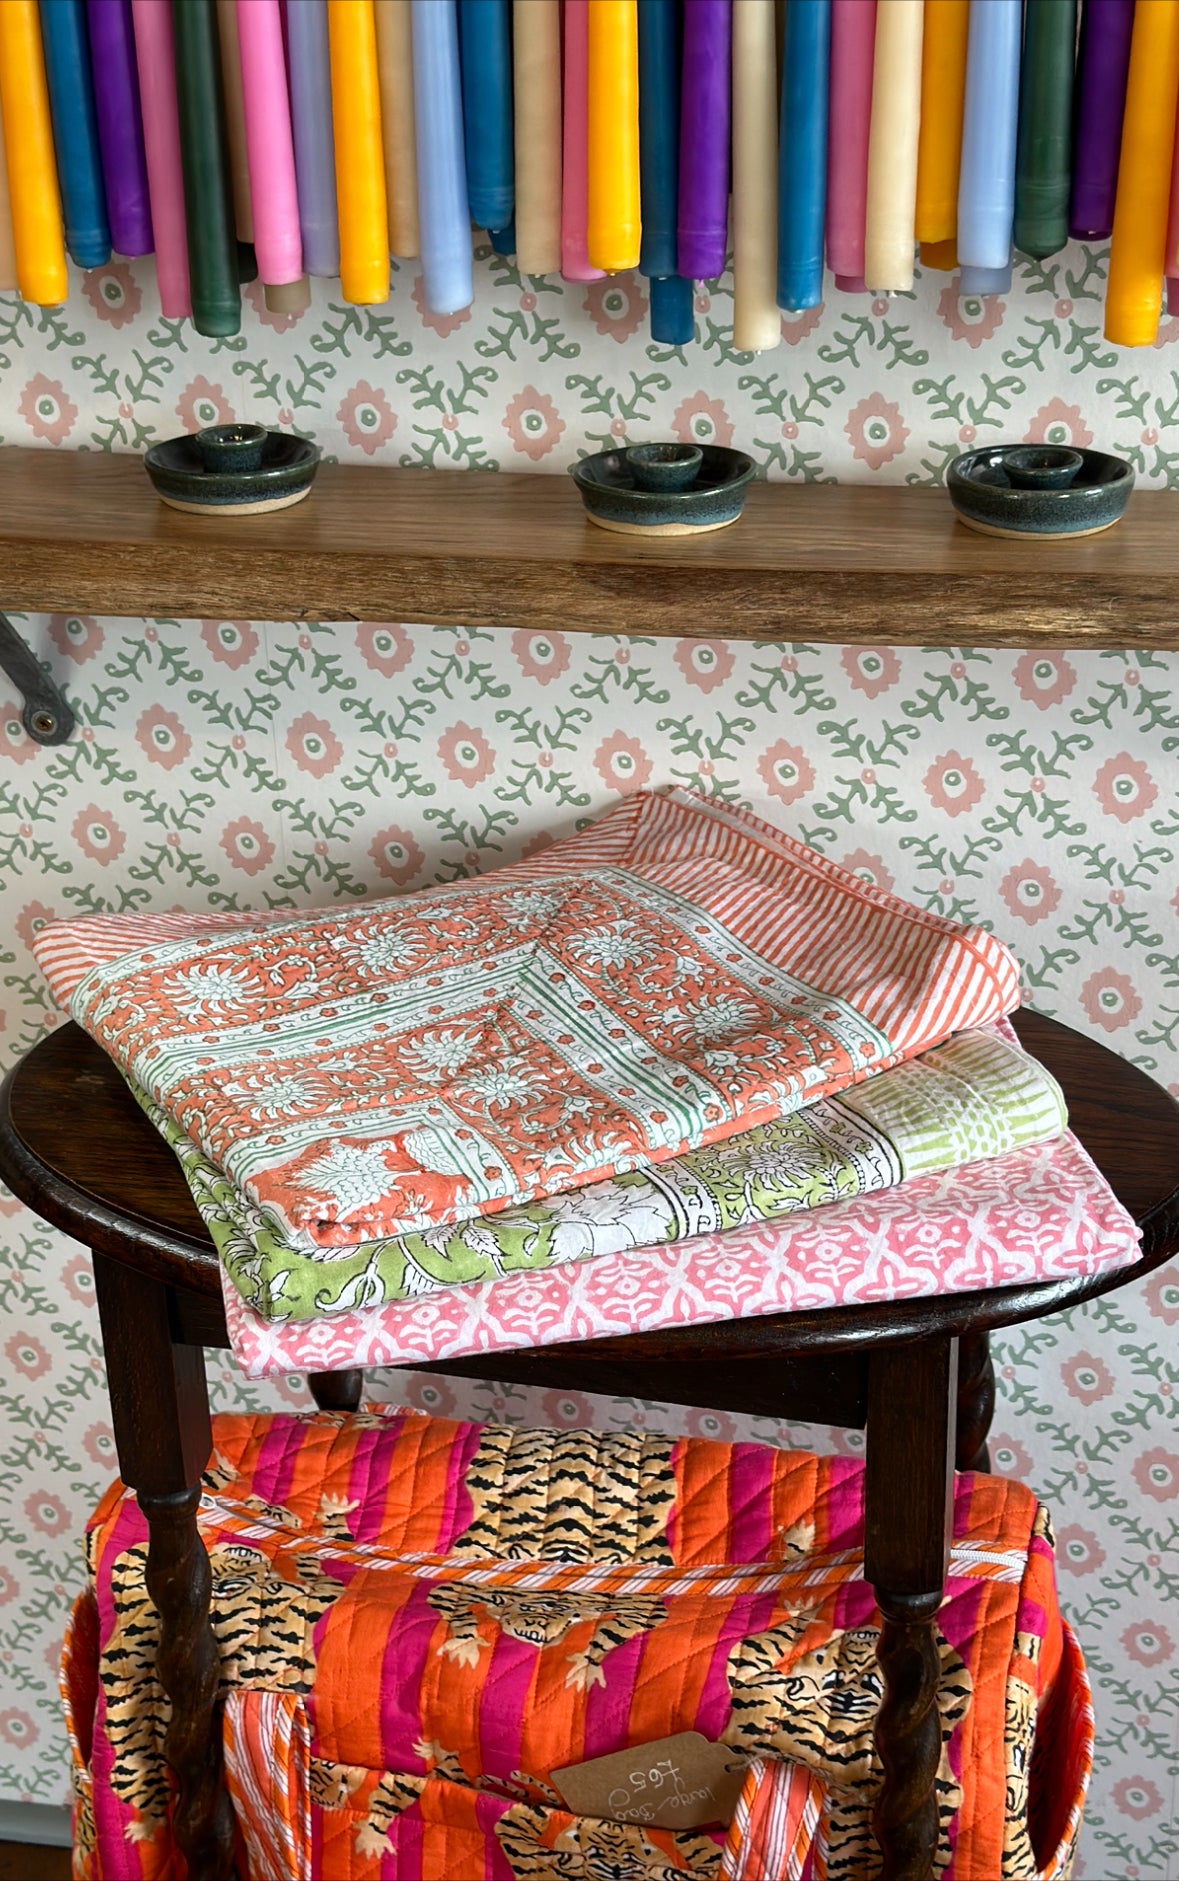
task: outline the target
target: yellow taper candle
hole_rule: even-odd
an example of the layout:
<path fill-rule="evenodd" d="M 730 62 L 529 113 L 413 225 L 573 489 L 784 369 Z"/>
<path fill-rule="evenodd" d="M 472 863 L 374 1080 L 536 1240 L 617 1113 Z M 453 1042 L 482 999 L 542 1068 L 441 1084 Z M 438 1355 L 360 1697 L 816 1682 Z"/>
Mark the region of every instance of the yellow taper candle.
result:
<path fill-rule="evenodd" d="M 16 262 L 6 161 L 5 157 L 2 124 L 0 119 L 0 292 L 9 292 L 18 288 Z"/>
<path fill-rule="evenodd" d="M 588 11 L 587 84 L 587 247 L 590 264 L 611 273 L 633 268 L 639 263 L 641 234 L 639 146 L 637 0 L 590 0 Z"/>
<path fill-rule="evenodd" d="M 775 0 L 734 0 L 732 15 L 732 206 L 734 295 L 733 344 L 738 350 L 756 352 L 776 348 L 781 340 L 781 315 L 777 302 L 778 139 L 777 30 Z"/>
<path fill-rule="evenodd" d="M 956 237 L 959 170 L 961 150 L 970 0 L 926 0 L 924 19 L 915 230 L 921 244 L 949 242 Z"/>
<path fill-rule="evenodd" d="M 513 0 L 513 88 L 517 265 L 521 274 L 540 275 L 559 272 L 561 264 L 562 152 L 562 93 L 561 18 L 558 0 Z"/>
<path fill-rule="evenodd" d="M 25 300 L 42 305 L 60 305 L 67 297 L 67 268 L 45 72 L 36 0 L 0 0 L 0 114 L 3 120 L 18 287 Z"/>
<path fill-rule="evenodd" d="M 389 298 L 389 248 L 376 29 L 373 0 L 327 0 L 337 203 L 339 225 L 341 286 L 344 299 L 355 304 L 381 304 Z"/>
<path fill-rule="evenodd" d="M 1157 334 L 1165 267 L 1171 172 L 1179 88 L 1179 0 L 1148 0 L 1135 7 L 1106 294 L 1104 335 L 1112 343 L 1131 346 L 1154 344 Z"/>
<path fill-rule="evenodd" d="M 375 6 L 386 186 L 389 248 L 397 258 L 415 258 L 420 252 L 418 209 L 411 25 L 411 0 L 375 0 Z"/>
<path fill-rule="evenodd" d="M 870 289 L 887 292 L 909 291 L 914 280 L 915 219 L 923 28 L 923 0 L 878 0 L 873 75 L 865 239 L 865 278 Z"/>

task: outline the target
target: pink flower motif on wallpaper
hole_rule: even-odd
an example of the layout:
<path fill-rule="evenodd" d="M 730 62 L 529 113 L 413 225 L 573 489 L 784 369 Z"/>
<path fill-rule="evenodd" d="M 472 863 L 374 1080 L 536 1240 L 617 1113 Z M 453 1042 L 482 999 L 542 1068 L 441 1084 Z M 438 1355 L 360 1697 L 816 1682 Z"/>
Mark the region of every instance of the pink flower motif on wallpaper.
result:
<path fill-rule="evenodd" d="M 555 839 L 551 833 L 545 830 L 539 830 L 523 846 L 521 853 L 521 859 L 527 860 L 553 846 Z"/>
<path fill-rule="evenodd" d="M 815 785 L 814 767 L 802 748 L 780 739 L 763 752 L 757 762 L 758 772 L 769 795 L 788 805 L 807 795 Z"/>
<path fill-rule="evenodd" d="M 1148 812 L 1157 800 L 1158 789 L 1145 763 L 1124 752 L 1106 760 L 1097 773 L 1093 787 L 1094 792 L 1103 811 L 1125 824 Z"/>
<path fill-rule="evenodd" d="M 543 1394 L 541 1401 L 542 1418 L 546 1426 L 558 1429 L 574 1429 L 590 1427 L 593 1421 L 592 1410 L 589 1400 L 579 1393 L 571 1392 L 550 1391 Z"/>
<path fill-rule="evenodd" d="M 439 1417 L 449 1417 L 455 1411 L 456 1399 L 453 1389 L 442 1379 L 421 1374 L 412 1375 L 406 1389 L 406 1401 L 428 1415 Z"/>
<path fill-rule="evenodd" d="M 451 314 L 437 314 L 430 310 L 426 302 L 422 277 L 417 275 L 411 289 L 411 299 L 423 325 L 430 331 L 443 338 L 447 338 L 471 320 L 473 308 L 469 306 Z"/>
<path fill-rule="evenodd" d="M 1179 1456 L 1158 1446 L 1144 1452 L 1135 1460 L 1131 1472 L 1138 1487 L 1146 1495 L 1159 1502 L 1174 1500 L 1179 1493 Z"/>
<path fill-rule="evenodd" d="M 71 826 L 71 833 L 80 850 L 92 862 L 106 864 L 113 862 L 121 855 L 126 844 L 126 834 L 114 818 L 99 806 L 90 804 L 79 810 Z"/>
<path fill-rule="evenodd" d="M 507 405 L 502 422 L 515 450 L 525 455 L 533 462 L 538 462 L 556 448 L 566 429 L 566 425 L 551 397 L 527 385 L 516 393 Z"/>
<path fill-rule="evenodd" d="M 284 333 L 289 331 L 308 315 L 309 309 L 304 309 L 297 312 L 277 312 L 267 308 L 264 284 L 260 280 L 249 283 L 243 290 L 243 297 L 251 307 L 261 325 L 277 333 Z"/>
<path fill-rule="evenodd" d="M 54 910 L 37 901 L 32 901 L 22 908 L 14 923 L 15 930 L 25 947 L 31 950 L 35 937 L 45 925 L 58 918 Z"/>
<path fill-rule="evenodd" d="M 806 339 L 818 328 L 822 321 L 824 310 L 822 305 L 789 314 L 783 313 L 781 320 L 781 332 L 783 340 L 789 345 L 797 345 Z"/>
<path fill-rule="evenodd" d="M 113 1433 L 109 1424 L 99 1423 L 91 1426 L 83 1435 L 82 1442 L 85 1451 L 95 1465 L 104 1468 L 113 1468 L 116 1464 L 116 1459 Z"/>
<path fill-rule="evenodd" d="M 24 1500 L 24 1511 L 32 1528 L 41 1534 L 54 1539 L 67 1532 L 72 1524 L 71 1516 L 58 1495 L 40 1490 L 36 1490 Z"/>
<path fill-rule="evenodd" d="M 236 415 L 229 403 L 221 385 L 212 383 L 203 375 L 197 375 L 183 390 L 174 409 L 185 431 L 192 432 L 208 426 L 232 421 Z"/>
<path fill-rule="evenodd" d="M 735 656 L 731 646 L 724 641 L 690 640 L 677 641 L 674 651 L 675 662 L 685 680 L 696 689 L 707 695 L 726 682 L 733 671 Z"/>
<path fill-rule="evenodd" d="M 1169 1326 L 1179 1324 L 1179 1274 L 1169 1264 L 1153 1274 L 1145 1284 L 1144 1294 L 1151 1316 Z"/>
<path fill-rule="evenodd" d="M 734 434 L 733 424 L 722 401 L 710 398 L 702 391 L 680 402 L 671 420 L 670 429 L 675 438 L 686 444 L 731 446 Z"/>
<path fill-rule="evenodd" d="M 858 646 L 849 646 L 842 649 L 840 663 L 853 688 L 870 699 L 874 699 L 897 683 L 901 675 L 900 660 L 892 649 Z"/>
<path fill-rule="evenodd" d="M 298 770 L 320 779 L 336 770 L 343 757 L 345 749 L 326 721 L 307 711 L 294 721 L 287 732 L 285 745 Z"/>
<path fill-rule="evenodd" d="M 142 292 L 126 262 L 112 261 L 100 268 L 87 271 L 83 276 L 83 292 L 92 309 L 100 319 L 117 329 L 129 324 L 141 310 Z"/>
<path fill-rule="evenodd" d="M 76 1256 L 65 1263 L 60 1270 L 60 1279 L 67 1292 L 78 1302 L 86 1306 L 93 1305 L 95 1297 L 92 1263 L 88 1257 Z"/>
<path fill-rule="evenodd" d="M 187 758 L 191 750 L 191 738 L 176 714 L 158 705 L 147 707 L 139 718 L 135 734 L 138 745 L 150 761 L 170 770 Z"/>
<path fill-rule="evenodd" d="M 0 1712 L 0 1738 L 14 1747 L 27 1748 L 38 1741 L 40 1734 L 39 1728 L 27 1711 L 17 1707 L 10 1707 Z"/>
<path fill-rule="evenodd" d="M 1004 1432 L 998 1433 L 992 1432 L 988 1440 L 988 1445 L 993 1473 L 998 1475 L 1026 1482 L 1032 1472 L 1032 1459 L 1023 1443 Z"/>
<path fill-rule="evenodd" d="M 390 826 L 377 832 L 370 843 L 368 852 L 379 874 L 402 886 L 412 880 L 422 868 L 425 860 L 423 852 L 411 833 L 398 826 Z"/>
<path fill-rule="evenodd" d="M 963 757 L 955 750 L 950 750 L 935 760 L 923 777 L 924 788 L 934 808 L 949 816 L 956 817 L 974 808 L 983 797 L 985 789 L 984 783 L 971 760 Z"/>
<path fill-rule="evenodd" d="M 1085 423 L 1080 406 L 1068 404 L 1058 396 L 1051 399 L 1034 414 L 1024 435 L 1024 442 L 1070 446 L 1074 448 L 1084 448 L 1093 444 L 1093 435 Z"/>
<path fill-rule="evenodd" d="M 1162 1806 L 1162 1795 L 1154 1782 L 1145 1777 L 1135 1776 L 1121 1779 L 1112 1786 L 1111 1799 L 1118 1811 L 1133 1820 L 1144 1820 L 1157 1813 Z"/>
<path fill-rule="evenodd" d="M 19 398 L 18 409 L 34 437 L 53 445 L 60 445 L 71 435 L 78 418 L 78 408 L 59 381 L 50 379 L 40 372 L 27 382 Z"/>
<path fill-rule="evenodd" d="M 20 714 L 20 706 L 10 699 L 0 702 L 0 758 L 20 765 L 36 757 L 40 748 L 25 730 Z"/>
<path fill-rule="evenodd" d="M 358 647 L 367 666 L 388 679 L 393 678 L 409 664 L 413 653 L 413 643 L 409 635 L 400 624 L 388 622 L 359 624 L 356 631 Z"/>
<path fill-rule="evenodd" d="M 1057 1561 L 1063 1571 L 1082 1576 L 1099 1571 L 1105 1564 L 1106 1554 L 1097 1537 L 1092 1531 L 1076 1524 L 1071 1524 L 1057 1531 Z"/>
<path fill-rule="evenodd" d="M 1090 975 L 1085 981 L 1080 992 L 1080 1002 L 1090 1022 L 1109 1032 L 1114 1032 L 1134 1022 L 1142 1011 L 1142 1000 L 1129 978 L 1112 967 L 1106 967 Z"/>
<path fill-rule="evenodd" d="M 275 845 L 261 823 L 244 815 L 227 824 L 220 835 L 220 846 L 231 864 L 250 876 L 254 876 L 270 865 L 275 855 Z"/>
<path fill-rule="evenodd" d="M 1115 1387 L 1115 1379 L 1103 1359 L 1087 1352 L 1081 1352 L 1074 1355 L 1061 1366 L 1061 1379 L 1069 1395 L 1084 1405 L 1089 1406 L 1110 1396 Z"/>
<path fill-rule="evenodd" d="M 0 1606 L 10 1604 L 13 1599 L 17 1598 L 20 1592 L 20 1586 L 8 1568 L 0 1567 Z"/>
<path fill-rule="evenodd" d="M 686 1410 L 681 1414 L 683 1427 L 687 1434 L 707 1441 L 730 1442 L 738 1438 L 738 1429 L 735 1419 L 723 1411 L 695 1408 Z"/>
<path fill-rule="evenodd" d="M 10 1337 L 4 1347 L 5 1354 L 11 1366 L 27 1380 L 35 1381 L 51 1369 L 51 1357 L 37 1336 L 18 1331 Z"/>
<path fill-rule="evenodd" d="M 215 660 L 233 670 L 239 669 L 255 656 L 259 645 L 259 636 L 253 625 L 248 621 L 204 619 L 201 623 L 201 639 Z"/>
<path fill-rule="evenodd" d="M 1030 859 L 1014 865 L 1007 873 L 999 885 L 999 892 L 1010 913 L 1031 926 L 1055 913 L 1061 899 L 1061 892 L 1049 870 L 1034 863 Z"/>
<path fill-rule="evenodd" d="M 875 472 L 902 453 L 909 436 L 898 405 L 885 399 L 880 392 L 875 391 L 859 401 L 849 412 L 843 428 L 850 441 L 853 455 Z"/>
<path fill-rule="evenodd" d="M 652 763 L 640 741 L 618 730 L 603 740 L 598 746 L 593 759 L 595 769 L 605 785 L 623 795 L 643 789 L 649 781 L 652 773 Z"/>
<path fill-rule="evenodd" d="M 840 858 L 841 866 L 864 881 L 889 893 L 894 892 L 895 884 L 894 877 L 885 865 L 881 857 L 860 848 L 846 854 Z"/>
<path fill-rule="evenodd" d="M 1159 1623 L 1151 1621 L 1134 1622 L 1122 1633 L 1120 1642 L 1127 1655 L 1133 1662 L 1146 1667 L 1152 1667 L 1166 1661 L 1174 1651 L 1173 1641 L 1166 1627 Z"/>
<path fill-rule="evenodd" d="M 50 637 L 59 653 L 78 664 L 86 662 L 102 649 L 105 637 L 104 628 L 92 617 L 55 614 L 50 616 L 48 629 Z"/>
<path fill-rule="evenodd" d="M 1076 671 L 1065 655 L 1028 652 L 1018 657 L 1013 669 L 1013 678 L 1022 699 L 1042 710 L 1059 705 L 1070 695 L 1076 684 Z"/>
<path fill-rule="evenodd" d="M 394 435 L 398 421 L 383 391 L 361 379 L 346 393 L 338 408 L 336 416 L 349 443 L 371 456 L 386 445 Z"/>
<path fill-rule="evenodd" d="M 619 342 L 625 341 L 638 332 L 644 321 L 648 299 L 633 275 L 615 275 L 589 284 L 584 295 L 583 308 L 598 333 Z"/>
<path fill-rule="evenodd" d="M 519 629 L 512 634 L 511 650 L 524 675 L 544 686 L 564 674 L 570 664 L 571 650 L 567 638 L 559 632 L 550 633 Z"/>
<path fill-rule="evenodd" d="M 481 731 L 463 722 L 459 722 L 443 733 L 437 744 L 438 755 L 447 776 L 452 781 L 472 785 L 485 781 L 495 769 L 496 755 Z"/>
<path fill-rule="evenodd" d="M 1005 300 L 1000 296 L 961 295 L 958 275 L 954 275 L 939 296 L 937 304 L 938 315 L 955 341 L 964 341 L 973 351 L 992 338 L 1002 324 L 1005 311 Z"/>

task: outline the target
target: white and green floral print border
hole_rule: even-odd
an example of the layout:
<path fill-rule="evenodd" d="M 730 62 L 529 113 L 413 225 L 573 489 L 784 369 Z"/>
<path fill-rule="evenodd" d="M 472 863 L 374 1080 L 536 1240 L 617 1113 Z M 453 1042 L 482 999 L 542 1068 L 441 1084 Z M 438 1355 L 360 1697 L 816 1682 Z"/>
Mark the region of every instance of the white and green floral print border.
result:
<path fill-rule="evenodd" d="M 52 1021 L 28 942 L 46 917 L 105 908 L 301 905 L 436 881 L 515 857 L 644 784 L 687 783 L 744 804 L 922 904 L 994 926 L 1023 956 L 1030 999 L 1136 1059 L 1179 1092 L 1179 748 L 1178 657 L 729 644 L 721 617 L 689 642 L 432 629 L 394 622 L 344 626 L 28 617 L 23 630 L 71 695 L 81 726 L 74 743 L 48 751 L 30 744 L 0 675 L 0 1046 L 10 1062 Z M 566 289 L 482 263 L 474 313 L 445 323 L 423 315 L 410 270 L 376 313 L 317 302 L 299 322 L 261 314 L 255 289 L 241 340 L 213 344 L 159 318 L 150 267 L 116 264 L 83 279 L 63 313 L 42 316 L 0 299 L 0 439 L 63 448 L 128 448 L 228 413 L 298 426 L 343 458 L 562 471 L 579 451 L 641 434 L 733 438 L 779 475 L 936 480 L 955 451 L 974 440 L 1056 436 L 1124 451 L 1147 481 L 1179 480 L 1179 321 L 1146 354 L 1121 353 L 1100 341 L 1099 257 L 1078 249 L 1022 276 L 1005 302 L 959 303 L 949 277 L 924 279 L 913 300 L 844 300 L 787 323 L 788 345 L 757 361 L 725 350 L 728 283 L 700 295 L 700 344 L 680 354 L 646 341 L 643 285 L 629 280 Z M 1175 1402 L 1179 1273 L 1002 1339 L 995 1466 L 1032 1482 L 1056 1513 L 1063 1600 L 1084 1641 L 1096 1687 L 1098 1763 L 1079 1873 L 1094 1881 L 1179 1876 L 1179 1415 Z M 115 1465 L 86 1254 L 0 1195 L 0 1798 L 58 1803 L 67 1784 L 54 1674 L 65 1609 L 82 1576 L 79 1530 Z M 805 1439 L 770 1421 L 388 1374 L 378 1387 L 433 1411 Z M 253 1388 L 217 1365 L 217 1401 L 238 1406 L 305 1402 L 302 1385 Z"/>

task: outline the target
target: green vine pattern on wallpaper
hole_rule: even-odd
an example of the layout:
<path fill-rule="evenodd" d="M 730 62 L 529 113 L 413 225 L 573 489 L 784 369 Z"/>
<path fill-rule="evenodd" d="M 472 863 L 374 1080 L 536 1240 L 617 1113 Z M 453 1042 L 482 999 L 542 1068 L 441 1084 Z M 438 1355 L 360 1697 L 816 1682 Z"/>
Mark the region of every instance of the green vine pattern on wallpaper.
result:
<path fill-rule="evenodd" d="M 104 908 L 312 904 L 451 879 L 558 837 L 634 788 L 676 781 L 752 807 L 836 858 L 928 906 L 994 926 L 1022 955 L 1030 999 L 1141 1062 L 1179 1093 L 1178 656 L 804 646 L 731 643 L 718 617 L 693 641 L 433 629 L 402 623 L 333 626 L 29 617 L 24 628 L 78 710 L 78 738 L 52 751 L 32 745 L 0 675 L 0 1046 L 9 1062 L 53 1022 L 28 943 L 47 917 Z M 0 439 L 52 448 L 129 448 L 230 414 L 297 426 L 350 460 L 554 471 L 614 438 L 669 435 L 747 445 L 775 476 L 938 480 L 953 453 L 979 438 L 1091 441 L 1131 455 L 1145 481 L 1171 481 L 1179 463 L 1179 319 L 1148 353 L 1121 353 L 1100 341 L 1100 256 L 1079 248 L 1022 274 L 1006 301 L 959 302 L 948 277 L 924 277 L 914 298 L 843 300 L 785 322 L 785 346 L 757 360 L 726 350 L 728 282 L 699 294 L 699 345 L 673 353 L 646 341 L 645 287 L 630 279 L 566 289 L 484 261 L 473 313 L 435 320 L 403 269 L 388 307 L 370 312 L 317 301 L 298 321 L 264 314 L 256 289 L 241 339 L 211 343 L 159 318 L 148 269 L 117 263 L 83 278 L 63 313 L 41 314 L 0 299 Z M 1001 1339 L 995 1465 L 1034 1484 L 1055 1511 L 1063 1602 L 1080 1631 L 1094 1679 L 1100 1748 L 1080 1870 L 1093 1881 L 1179 1876 L 1179 1359 L 1179 1273 L 1162 1272 L 1146 1285 Z M 65 1610 L 81 1580 L 80 1525 L 115 1466 L 86 1254 L 0 1195 L 0 1523 L 14 1539 L 0 1557 L 0 1796 L 56 1803 L 66 1790 L 54 1671 Z M 766 1421 L 387 1373 L 377 1388 L 440 1412 L 806 1440 L 809 1434 Z M 251 1387 L 216 1365 L 220 1404 L 303 1403 L 302 1386 Z M 854 1451 L 857 1435 L 819 1436 Z"/>

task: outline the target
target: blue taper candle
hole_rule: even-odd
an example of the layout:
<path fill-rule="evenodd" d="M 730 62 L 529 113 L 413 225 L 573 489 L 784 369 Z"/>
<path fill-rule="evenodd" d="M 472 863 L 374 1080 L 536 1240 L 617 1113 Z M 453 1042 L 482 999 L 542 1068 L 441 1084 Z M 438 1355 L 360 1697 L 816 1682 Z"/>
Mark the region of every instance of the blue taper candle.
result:
<path fill-rule="evenodd" d="M 304 268 L 309 275 L 332 277 L 339 274 L 340 256 L 326 0 L 287 0 L 286 13 L 288 63 L 297 188 Z"/>
<path fill-rule="evenodd" d="M 779 221 L 777 299 L 783 310 L 796 311 L 820 305 L 822 298 L 827 169 L 828 115 L 831 21 L 830 0 L 791 0 L 786 9 L 782 53 L 782 81 L 779 144 Z"/>
<path fill-rule="evenodd" d="M 511 15 L 508 0 L 459 0 L 459 34 L 466 171 L 471 220 L 479 227 L 495 232 L 506 228 L 514 214 L 514 141 Z"/>
<path fill-rule="evenodd" d="M 426 304 L 433 313 L 452 314 L 470 305 L 473 295 L 472 253 L 464 149 L 456 0 L 412 0 L 411 20 L 421 257 Z"/>
<path fill-rule="evenodd" d="M 1010 262 L 1015 199 L 1015 180 L 1023 5 L 1023 0 L 989 0 L 970 7 L 962 146 L 959 179 L 957 250 L 960 263 L 971 269 L 1005 270 Z"/>
<path fill-rule="evenodd" d="M 666 277 L 653 277 L 650 281 L 650 329 L 652 341 L 679 346 L 691 343 L 695 336 L 694 283 L 684 277 L 673 275 Z"/>
<path fill-rule="evenodd" d="M 67 250 L 77 265 L 87 269 L 101 266 L 110 259 L 111 241 L 90 65 L 88 28 L 82 0 L 41 0 L 40 17 Z"/>
<path fill-rule="evenodd" d="M 681 26 L 678 0 L 638 0 L 641 238 L 640 271 L 651 278 L 674 277 L 678 258 L 678 178 L 681 88 Z"/>

